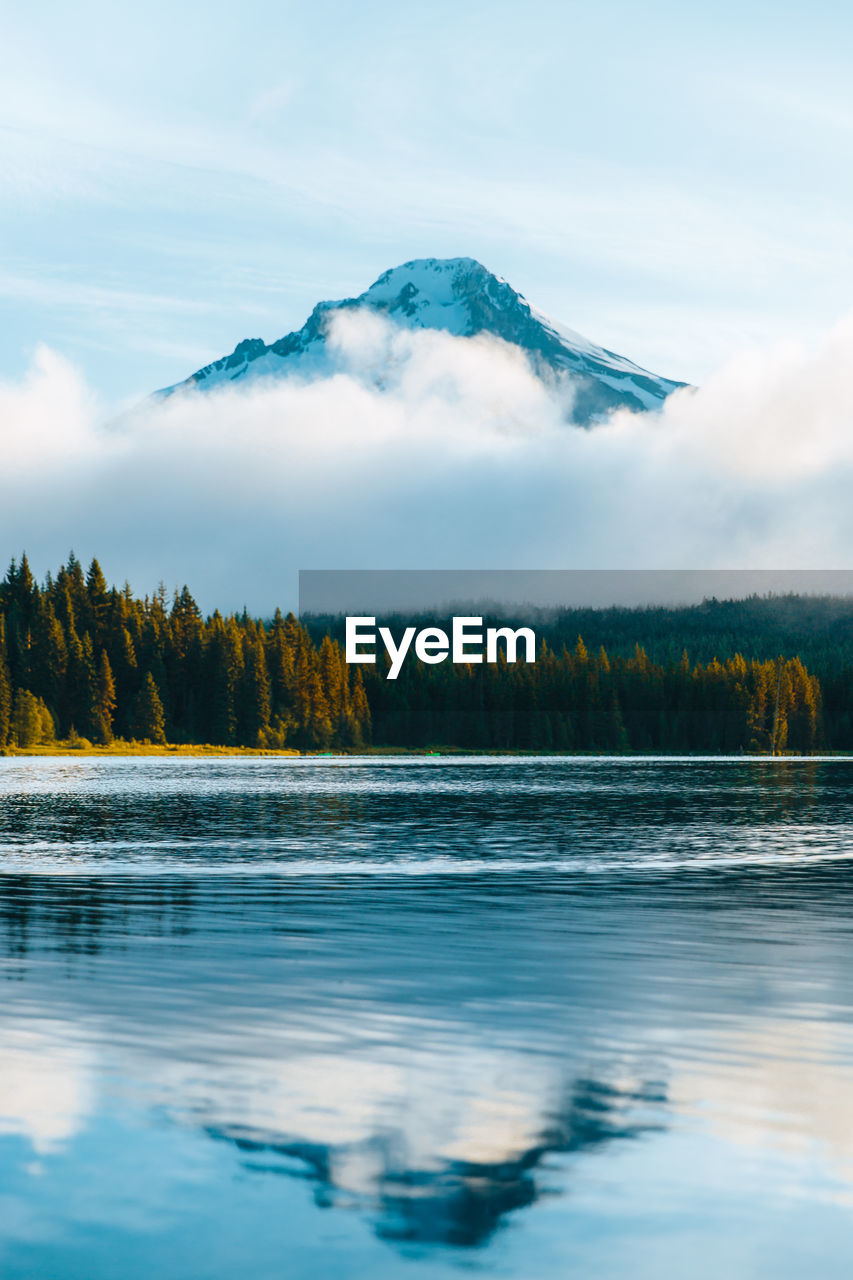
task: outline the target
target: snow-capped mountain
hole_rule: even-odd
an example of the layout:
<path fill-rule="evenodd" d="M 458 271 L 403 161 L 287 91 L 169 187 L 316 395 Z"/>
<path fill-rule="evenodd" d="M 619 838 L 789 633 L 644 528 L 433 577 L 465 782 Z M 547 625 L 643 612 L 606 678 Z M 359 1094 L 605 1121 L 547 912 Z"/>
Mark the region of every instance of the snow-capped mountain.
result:
<path fill-rule="evenodd" d="M 571 421 L 586 426 L 616 407 L 639 411 L 659 408 L 668 395 L 683 384 L 648 372 L 627 359 L 598 346 L 540 313 L 506 282 L 469 257 L 450 259 L 419 259 L 385 271 L 368 290 L 356 298 L 318 303 L 302 328 L 268 345 L 260 338 L 242 340 L 231 354 L 203 367 L 185 381 L 158 393 L 163 396 L 190 389 L 207 389 L 261 378 L 297 375 L 305 378 L 335 372 L 335 352 L 328 340 L 331 321 L 338 312 L 362 310 L 382 315 L 403 328 L 442 330 L 462 338 L 487 334 L 522 349 L 537 375 L 548 381 L 571 380 Z"/>

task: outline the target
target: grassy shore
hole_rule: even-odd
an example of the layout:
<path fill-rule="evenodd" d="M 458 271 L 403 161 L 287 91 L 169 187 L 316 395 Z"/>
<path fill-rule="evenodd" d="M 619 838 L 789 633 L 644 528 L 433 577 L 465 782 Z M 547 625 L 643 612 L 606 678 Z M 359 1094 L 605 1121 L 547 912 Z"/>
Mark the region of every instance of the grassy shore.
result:
<path fill-rule="evenodd" d="M 63 741 L 26 747 L 0 747 L 0 756 L 22 757 L 74 756 L 191 756 L 195 757 L 216 756 L 298 756 L 302 753 L 295 749 L 259 749 L 235 746 L 220 746 L 208 744 L 155 744 L 147 742 L 117 740 L 108 745 L 96 745 L 86 742 L 75 742 Z"/>
<path fill-rule="evenodd" d="M 95 745 L 83 739 L 24 747 L 0 746 L 0 757 L 234 757 L 328 757 L 351 756 L 371 757 L 420 756 L 512 756 L 516 757 L 561 756 L 596 756 L 613 754 L 605 752 L 559 752 L 544 750 L 477 750 L 451 746 L 410 748 L 394 747 L 370 747 L 355 751 L 303 751 L 293 748 L 258 748 L 204 744 L 155 744 L 148 742 L 117 740 L 108 745 Z M 842 751 L 825 751 L 815 755 L 849 758 L 853 753 Z M 651 752 L 621 752 L 622 756 L 639 758 L 659 754 Z M 744 753 L 744 758 L 770 758 L 759 753 Z M 789 758 L 809 758 L 793 752 L 783 752 Z"/>
<path fill-rule="evenodd" d="M 294 748 L 259 748 L 205 744 L 154 744 L 147 742 L 117 740 L 108 745 L 62 741 L 26 747 L 7 746 L 0 748 L 0 757 L 132 757 L 321 757 L 354 756 L 389 757 L 400 756 L 491 755 L 536 756 L 544 754 L 566 754 L 528 750 L 478 750 L 456 747 L 405 748 L 401 747 L 370 747 L 359 750 L 300 751 Z"/>

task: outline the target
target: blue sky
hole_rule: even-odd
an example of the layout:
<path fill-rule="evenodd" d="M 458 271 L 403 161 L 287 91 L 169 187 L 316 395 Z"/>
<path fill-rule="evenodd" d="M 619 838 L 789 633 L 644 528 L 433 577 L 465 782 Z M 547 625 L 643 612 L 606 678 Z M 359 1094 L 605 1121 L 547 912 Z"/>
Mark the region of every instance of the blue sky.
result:
<path fill-rule="evenodd" d="M 666 375 L 698 382 L 736 350 L 786 337 L 810 341 L 851 308 L 853 268 L 851 237 L 853 98 L 849 68 L 853 12 L 835 3 L 596 3 L 346 3 L 68 4 L 4 7 L 0 80 L 0 376 L 19 378 L 40 341 L 69 357 L 108 403 L 178 380 L 248 335 L 273 339 L 301 323 L 316 300 L 360 292 L 386 267 L 416 256 L 474 255 L 560 321 Z"/>

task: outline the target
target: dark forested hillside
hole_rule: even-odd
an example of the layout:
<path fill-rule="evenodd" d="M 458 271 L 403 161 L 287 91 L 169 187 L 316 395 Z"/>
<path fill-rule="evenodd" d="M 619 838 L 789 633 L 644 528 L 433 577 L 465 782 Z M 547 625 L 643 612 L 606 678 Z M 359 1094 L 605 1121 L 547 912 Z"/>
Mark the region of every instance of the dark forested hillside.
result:
<path fill-rule="evenodd" d="M 405 663 L 398 680 L 386 681 L 387 664 L 348 666 L 344 660 L 338 620 L 309 619 L 306 626 L 291 615 L 259 620 L 244 614 L 203 616 L 188 590 L 136 599 L 129 588 L 109 588 L 96 560 L 86 573 L 74 556 L 42 585 L 35 582 L 25 559 L 12 563 L 0 587 L 0 746 L 26 746 L 61 739 L 107 744 L 114 739 L 277 748 L 361 750 L 367 746 L 585 751 L 739 752 L 853 750 L 853 605 L 847 601 L 788 598 L 706 603 L 693 609 L 591 610 L 545 614 L 535 623 L 540 645 L 536 663 L 466 665 Z"/>

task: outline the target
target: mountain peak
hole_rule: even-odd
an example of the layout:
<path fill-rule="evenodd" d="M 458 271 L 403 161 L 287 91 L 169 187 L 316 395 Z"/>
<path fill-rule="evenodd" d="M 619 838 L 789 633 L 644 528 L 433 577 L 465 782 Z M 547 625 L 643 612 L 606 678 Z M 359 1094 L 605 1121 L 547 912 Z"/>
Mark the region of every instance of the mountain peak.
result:
<path fill-rule="evenodd" d="M 545 381 L 570 380 L 574 394 L 570 419 L 577 425 L 589 425 L 617 407 L 639 411 L 659 408 L 669 394 L 683 384 L 656 376 L 623 357 L 598 346 L 537 311 L 512 286 L 471 257 L 416 259 L 384 271 L 363 294 L 339 301 L 318 303 L 302 328 L 268 345 L 259 339 L 244 339 L 230 355 L 198 371 L 184 382 L 160 394 L 170 394 L 181 389 L 208 388 L 258 377 L 319 375 L 333 371 L 327 340 L 330 320 L 335 312 L 360 309 L 384 315 L 401 328 L 441 330 L 465 339 L 484 333 L 522 349 L 535 373 Z"/>
<path fill-rule="evenodd" d="M 477 303 L 490 302 L 490 309 L 501 310 L 525 302 L 508 283 L 495 275 L 473 258 L 461 257 L 449 259 L 417 259 L 385 271 L 357 301 L 360 305 L 387 311 L 415 327 L 439 328 L 464 336 L 470 336 L 488 327 L 483 316 L 479 316 Z"/>

